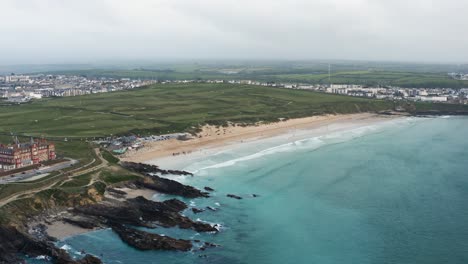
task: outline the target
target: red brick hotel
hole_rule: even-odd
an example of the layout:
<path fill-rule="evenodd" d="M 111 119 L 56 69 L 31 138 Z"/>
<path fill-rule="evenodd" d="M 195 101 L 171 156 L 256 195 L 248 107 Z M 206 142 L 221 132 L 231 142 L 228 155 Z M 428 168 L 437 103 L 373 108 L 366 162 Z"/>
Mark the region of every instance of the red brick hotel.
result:
<path fill-rule="evenodd" d="M 10 145 L 6 145 L 0 144 L 0 171 L 6 171 L 20 168 L 33 165 L 38 164 L 44 161 L 53 160 L 56 158 L 55 149 L 55 145 L 44 140 L 31 140 L 31 143 L 21 143 Z"/>

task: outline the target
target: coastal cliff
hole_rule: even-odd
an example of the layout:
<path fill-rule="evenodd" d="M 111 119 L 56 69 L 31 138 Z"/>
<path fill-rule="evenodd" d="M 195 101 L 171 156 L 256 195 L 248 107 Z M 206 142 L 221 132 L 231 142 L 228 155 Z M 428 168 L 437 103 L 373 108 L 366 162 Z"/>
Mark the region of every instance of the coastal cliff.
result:
<path fill-rule="evenodd" d="M 75 260 L 65 251 L 56 247 L 54 243 L 56 239 L 48 234 L 46 224 L 52 221 L 58 221 L 87 230 L 93 230 L 103 228 L 110 228 L 128 245 L 140 250 L 178 250 L 182 251 L 195 250 L 191 241 L 163 236 L 135 229 L 134 227 L 156 228 L 161 227 L 178 227 L 184 229 L 191 229 L 195 232 L 218 232 L 217 227 L 203 222 L 195 221 L 183 215 L 182 211 L 188 208 L 187 204 L 177 199 L 172 199 L 160 202 L 151 201 L 141 196 L 134 198 L 126 198 L 127 193 L 112 185 L 107 186 L 100 182 L 96 182 L 85 187 L 78 193 L 68 193 L 62 190 L 52 188 L 40 194 L 9 206 L 8 210 L 14 217 L 2 223 L 0 227 L 0 263 L 8 263 L 21 262 L 21 255 L 35 258 L 42 256 L 54 263 L 91 263 L 103 263 L 95 256 L 87 255 L 80 260 Z M 207 193 L 190 186 L 165 178 L 155 175 L 159 174 L 192 175 L 182 171 L 164 171 L 155 166 L 142 164 L 125 163 L 123 166 L 142 175 L 136 179 L 119 183 L 119 187 L 125 186 L 127 188 L 140 190 L 147 189 L 188 198 L 201 197 L 209 197 Z M 205 245 L 214 245 L 206 241 Z"/>

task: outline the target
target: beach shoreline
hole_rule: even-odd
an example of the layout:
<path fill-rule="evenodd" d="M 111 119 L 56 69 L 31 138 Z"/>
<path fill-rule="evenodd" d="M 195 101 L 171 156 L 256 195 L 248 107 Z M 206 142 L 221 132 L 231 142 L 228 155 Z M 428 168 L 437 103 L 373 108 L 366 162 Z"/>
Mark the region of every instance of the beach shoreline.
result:
<path fill-rule="evenodd" d="M 276 142 L 277 138 L 282 137 L 288 137 L 284 140 L 292 141 L 311 136 L 321 136 L 341 131 L 363 127 L 391 120 L 399 117 L 397 116 L 387 116 L 375 114 L 365 113 L 363 114 L 341 115 L 330 115 L 287 120 L 275 123 L 244 127 L 238 126 L 223 127 L 205 126 L 200 134 L 202 137 L 195 137 L 192 139 L 184 141 L 174 139 L 165 141 L 155 142 L 151 142 L 144 147 L 143 151 L 133 152 L 126 155 L 122 160 L 133 162 L 141 162 L 150 164 L 154 164 L 171 169 L 175 168 L 182 162 L 189 162 L 195 158 L 199 158 L 204 155 L 208 157 L 214 152 L 225 149 L 231 148 L 245 144 L 255 144 L 263 140 L 272 140 Z M 98 230 L 101 228 L 87 229 L 78 227 L 62 221 L 58 219 L 54 219 L 46 224 L 49 235 L 61 240 L 74 236 Z M 158 192 L 146 189 L 133 189 L 122 187 L 117 189 L 126 193 L 125 197 L 128 199 L 140 196 L 154 200 Z M 114 197 L 110 196 L 106 193 L 107 198 L 118 199 Z M 172 155 L 175 153 L 184 153 L 186 154 Z"/>
<path fill-rule="evenodd" d="M 140 162 L 153 164 L 168 168 L 177 164 L 182 160 L 187 160 L 195 156 L 199 156 L 208 149 L 221 149 L 240 144 L 282 136 L 289 135 L 292 139 L 297 131 L 307 131 L 318 136 L 327 134 L 340 129 L 347 129 L 365 126 L 384 121 L 397 118 L 400 116 L 394 116 L 382 115 L 371 113 L 362 113 L 358 114 L 332 115 L 317 116 L 286 120 L 273 123 L 263 124 L 259 124 L 251 126 L 235 126 L 231 125 L 226 127 L 204 126 L 201 132 L 189 140 L 181 140 L 173 139 L 165 141 L 150 142 L 146 142 L 141 150 L 132 150 L 121 157 L 121 161 Z"/>

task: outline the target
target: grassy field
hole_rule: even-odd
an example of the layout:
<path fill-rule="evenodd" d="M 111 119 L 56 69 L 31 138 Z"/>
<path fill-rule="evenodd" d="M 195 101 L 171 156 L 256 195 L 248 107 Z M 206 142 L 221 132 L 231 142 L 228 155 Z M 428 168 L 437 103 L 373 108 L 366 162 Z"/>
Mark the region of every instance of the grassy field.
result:
<path fill-rule="evenodd" d="M 104 159 L 111 164 L 118 164 L 120 160 L 108 151 L 106 150 L 101 150 L 101 154 Z"/>
<path fill-rule="evenodd" d="M 163 80 L 173 80 L 198 79 L 202 80 L 217 79 L 247 79 L 265 81 L 310 83 L 315 84 L 328 84 L 328 67 L 330 63 L 332 70 L 332 83 L 339 84 L 360 84 L 369 86 L 380 85 L 413 88 L 468 88 L 468 81 L 462 81 L 451 79 L 446 73 L 453 72 L 468 72 L 468 65 L 434 64 L 424 64 L 385 62 L 339 61 L 281 61 L 259 62 L 191 63 L 177 63 L 157 65 L 147 65 L 142 68 L 91 68 L 79 70 L 67 70 L 48 72 L 55 74 L 80 75 L 90 77 L 106 77 Z"/>
<path fill-rule="evenodd" d="M 452 79 L 445 73 L 432 73 L 410 72 L 375 71 L 346 71 L 331 74 L 331 82 L 337 84 L 360 84 L 370 86 L 377 86 L 375 85 L 387 86 L 428 88 L 443 88 L 447 87 L 454 88 L 461 88 L 468 87 L 468 81 L 461 81 Z M 329 84 L 328 74 L 324 73 L 320 74 L 306 74 L 284 74 L 259 76 L 259 79 L 266 79 L 280 81 L 301 82 L 319 84 Z"/>
<path fill-rule="evenodd" d="M 118 92 L 75 97 L 45 99 L 27 104 L 1 107 L 0 116 L 1 123 L 0 132 L 7 135 L 11 133 L 25 135 L 50 137 L 60 139 L 75 140 L 134 132 L 143 134 L 152 133 L 164 133 L 185 131 L 204 123 L 222 124 L 228 121 L 240 123 L 253 123 L 259 121 L 274 121 L 280 118 L 292 118 L 331 113 L 350 113 L 390 109 L 394 106 L 391 102 L 325 94 L 305 91 L 243 85 L 215 84 L 193 84 L 167 85 L 158 84 L 147 88 Z"/>

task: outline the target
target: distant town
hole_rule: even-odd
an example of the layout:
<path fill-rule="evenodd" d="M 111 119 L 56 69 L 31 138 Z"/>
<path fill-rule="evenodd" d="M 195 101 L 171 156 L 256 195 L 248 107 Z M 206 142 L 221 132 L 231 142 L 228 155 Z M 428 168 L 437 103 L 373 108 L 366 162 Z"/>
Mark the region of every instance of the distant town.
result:
<path fill-rule="evenodd" d="M 109 78 L 89 78 L 81 76 L 55 75 L 47 75 L 43 74 L 31 75 L 16 75 L 12 74 L 5 76 L 0 76 L 0 97 L 12 103 L 23 103 L 28 102 L 34 99 L 40 99 L 46 97 L 57 97 L 76 96 L 132 89 L 148 85 L 154 83 L 154 81 L 146 80 L 133 80 L 126 78 L 117 79 Z"/>
<path fill-rule="evenodd" d="M 0 97 L 8 102 L 20 104 L 46 97 L 57 97 L 76 96 L 132 89 L 156 83 L 166 84 L 173 83 L 224 83 L 266 86 L 283 88 L 311 90 L 321 92 L 351 96 L 393 100 L 399 100 L 422 101 L 442 103 L 464 104 L 468 104 L 468 88 L 459 89 L 445 88 L 406 88 L 387 86 L 370 87 L 361 85 L 351 84 L 330 84 L 307 84 L 295 83 L 263 82 L 251 80 L 135 80 L 128 78 L 109 78 L 103 77 L 89 78 L 81 76 L 36 74 L 37 75 L 18 75 L 13 74 L 5 76 L 0 76 Z M 460 80 L 468 80 L 468 74 L 460 73 L 449 73 L 448 75 L 452 78 Z"/>

